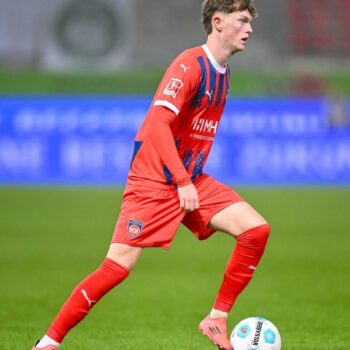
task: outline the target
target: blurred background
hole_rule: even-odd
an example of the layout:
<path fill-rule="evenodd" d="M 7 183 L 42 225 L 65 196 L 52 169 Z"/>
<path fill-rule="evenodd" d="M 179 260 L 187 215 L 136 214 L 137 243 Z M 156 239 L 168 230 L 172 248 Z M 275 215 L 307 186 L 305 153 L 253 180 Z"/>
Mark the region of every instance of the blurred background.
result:
<path fill-rule="evenodd" d="M 184 49 L 204 43 L 206 38 L 200 22 L 201 0 L 0 0 L 0 248 L 0 301 L 0 346 L 1 350 L 28 349 L 42 335 L 74 285 L 97 267 L 106 252 L 121 203 L 122 192 L 130 162 L 134 137 L 150 105 L 152 97 L 166 68 L 173 58 Z M 245 317 L 260 315 L 271 319 L 281 331 L 284 350 L 344 350 L 349 348 L 350 336 L 348 317 L 350 309 L 350 216 L 350 0 L 256 0 L 259 16 L 253 23 L 254 31 L 244 51 L 231 58 L 231 82 L 229 98 L 205 171 L 237 189 L 271 224 L 272 234 L 263 261 L 250 285 L 240 298 L 229 320 L 229 328 Z M 234 243 L 228 236 L 217 234 L 207 242 L 198 243 L 182 226 L 174 241 L 175 248 L 166 253 L 156 249 L 147 249 L 129 279 L 109 295 L 63 345 L 70 349 L 110 349 L 112 345 L 124 349 L 212 349 L 208 341 L 195 332 L 198 323 L 208 310 L 220 284 L 223 270 Z"/>
<path fill-rule="evenodd" d="M 159 1 L 123 0 L 51 0 L 49 6 L 43 6 L 42 0 L 0 0 L 0 149 L 0 183 L 88 183 L 123 184 L 127 173 L 133 137 L 149 106 L 151 98 L 164 71 L 173 58 L 184 49 L 201 44 L 206 40 L 200 21 L 200 0 Z M 346 0 L 265 0 L 257 3 L 259 16 L 254 22 L 254 32 L 245 51 L 232 58 L 232 77 L 229 103 L 207 169 L 210 174 L 213 170 L 222 181 L 238 184 L 350 184 L 349 104 L 350 86 L 349 52 L 350 26 L 350 2 Z"/>

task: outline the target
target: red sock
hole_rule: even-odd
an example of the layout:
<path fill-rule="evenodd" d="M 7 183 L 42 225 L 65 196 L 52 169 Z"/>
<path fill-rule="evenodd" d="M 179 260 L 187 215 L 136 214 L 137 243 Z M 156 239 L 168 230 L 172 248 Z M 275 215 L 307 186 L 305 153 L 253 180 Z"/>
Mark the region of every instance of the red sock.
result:
<path fill-rule="evenodd" d="M 244 232 L 238 236 L 235 248 L 232 255 L 229 260 L 226 268 L 223 281 L 220 289 L 215 301 L 213 308 L 226 312 L 229 312 L 238 296 L 248 284 L 251 279 L 256 268 L 264 252 L 267 241 L 270 231 L 270 226 L 267 224 L 259 226 Z"/>
<path fill-rule="evenodd" d="M 51 325 L 47 333 L 49 337 L 60 343 L 70 330 L 80 322 L 88 313 L 92 306 L 93 306 L 109 291 L 115 286 L 124 280 L 129 275 L 129 270 L 110 259 L 106 258 L 98 269 L 82 281 L 79 283 L 61 309 L 55 320 Z"/>

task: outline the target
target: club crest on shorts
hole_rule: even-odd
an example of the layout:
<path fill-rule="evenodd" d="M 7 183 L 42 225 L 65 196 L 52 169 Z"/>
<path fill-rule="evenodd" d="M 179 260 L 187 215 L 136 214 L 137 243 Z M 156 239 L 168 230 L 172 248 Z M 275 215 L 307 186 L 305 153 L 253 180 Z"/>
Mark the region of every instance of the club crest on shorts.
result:
<path fill-rule="evenodd" d="M 132 220 L 129 220 L 127 228 L 127 233 L 129 237 L 133 239 L 139 237 L 141 234 L 143 223 L 140 221 L 134 220 L 130 219 Z"/>

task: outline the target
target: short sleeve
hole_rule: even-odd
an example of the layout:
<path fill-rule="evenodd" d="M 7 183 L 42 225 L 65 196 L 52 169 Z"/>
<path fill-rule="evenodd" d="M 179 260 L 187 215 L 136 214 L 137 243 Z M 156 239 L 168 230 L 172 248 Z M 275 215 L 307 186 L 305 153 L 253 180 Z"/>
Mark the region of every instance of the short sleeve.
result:
<path fill-rule="evenodd" d="M 180 56 L 174 60 L 167 70 L 161 82 L 155 95 L 153 104 L 156 106 L 164 106 L 171 110 L 177 115 L 179 114 L 183 105 L 197 90 L 200 78 L 199 76 L 198 63 L 192 58 Z"/>

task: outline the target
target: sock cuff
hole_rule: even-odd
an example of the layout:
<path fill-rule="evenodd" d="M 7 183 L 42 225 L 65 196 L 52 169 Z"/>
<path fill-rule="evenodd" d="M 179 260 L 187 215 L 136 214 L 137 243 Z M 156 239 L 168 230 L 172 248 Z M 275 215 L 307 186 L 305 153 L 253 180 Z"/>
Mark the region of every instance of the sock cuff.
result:
<path fill-rule="evenodd" d="M 240 241 L 245 239 L 253 235 L 262 234 L 267 237 L 269 236 L 270 232 L 271 229 L 269 224 L 267 222 L 266 224 L 260 225 L 252 228 L 246 231 L 245 231 L 239 235 L 238 234 L 237 240 Z"/>
<path fill-rule="evenodd" d="M 215 301 L 213 308 L 222 312 L 229 313 L 232 307 L 232 306 L 236 299 L 238 295 L 232 298 L 232 300 L 228 301 L 227 301 L 222 298 L 218 296 Z"/>
<path fill-rule="evenodd" d="M 123 272 L 125 275 L 126 278 L 129 275 L 130 271 L 127 267 L 126 267 L 109 258 L 105 258 L 101 265 L 102 268 L 104 269 L 108 272 Z"/>

